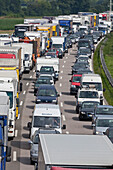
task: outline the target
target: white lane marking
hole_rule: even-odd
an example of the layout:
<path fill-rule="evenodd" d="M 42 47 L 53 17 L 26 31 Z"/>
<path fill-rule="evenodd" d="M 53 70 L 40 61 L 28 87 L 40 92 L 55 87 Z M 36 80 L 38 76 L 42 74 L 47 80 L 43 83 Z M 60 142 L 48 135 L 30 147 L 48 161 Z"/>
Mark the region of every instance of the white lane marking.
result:
<path fill-rule="evenodd" d="M 30 85 L 28 84 L 30 83 L 26 83 L 26 86 Z"/>
<path fill-rule="evenodd" d="M 35 72 L 35 70 L 32 71 Z"/>
<path fill-rule="evenodd" d="M 62 93 L 60 91 L 60 96 L 62 96 Z"/>
<path fill-rule="evenodd" d="M 24 91 L 23 93 L 25 96 L 26 91 Z"/>
<path fill-rule="evenodd" d="M 32 78 L 32 76 L 29 77 Z"/>
<path fill-rule="evenodd" d="M 64 68 L 64 64 L 62 67 Z"/>
<path fill-rule="evenodd" d="M 59 78 L 62 79 L 62 76 Z"/>
<path fill-rule="evenodd" d="M 18 118 L 16 119 L 20 119 L 20 114 L 18 114 Z"/>
<path fill-rule="evenodd" d="M 63 71 L 60 72 L 63 73 Z"/>
<path fill-rule="evenodd" d="M 66 130 L 66 134 L 69 134 L 68 130 L 67 132 Z"/>
<path fill-rule="evenodd" d="M 66 63 L 66 61 L 63 62 Z"/>
<path fill-rule="evenodd" d="M 20 107 L 23 103 L 23 102 L 22 100 L 20 103 Z"/>
<path fill-rule="evenodd" d="M 65 116 L 66 115 L 62 115 L 63 121 L 66 121 Z"/>
<path fill-rule="evenodd" d="M 61 107 L 63 107 L 63 103 L 62 102 L 60 103 Z"/>
<path fill-rule="evenodd" d="M 15 151 L 13 151 L 13 161 L 16 161 L 17 159 L 17 152 Z"/>
<path fill-rule="evenodd" d="M 62 84 L 60 82 L 60 87 L 62 87 Z"/>
<path fill-rule="evenodd" d="M 15 130 L 15 136 L 16 138 L 18 134 L 18 130 Z"/>

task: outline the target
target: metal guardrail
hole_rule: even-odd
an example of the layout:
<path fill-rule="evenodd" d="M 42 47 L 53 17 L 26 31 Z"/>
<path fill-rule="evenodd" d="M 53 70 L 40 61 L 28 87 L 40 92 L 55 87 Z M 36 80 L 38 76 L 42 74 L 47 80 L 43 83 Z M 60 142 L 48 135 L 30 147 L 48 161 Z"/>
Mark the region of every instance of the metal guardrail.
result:
<path fill-rule="evenodd" d="M 100 51 L 100 57 L 102 66 L 107 78 L 113 88 L 113 79 L 108 69 L 107 68 L 104 58 L 103 53 L 103 47 L 105 46 L 101 46 Z M 108 40 L 106 39 L 103 41 L 106 42 Z"/>

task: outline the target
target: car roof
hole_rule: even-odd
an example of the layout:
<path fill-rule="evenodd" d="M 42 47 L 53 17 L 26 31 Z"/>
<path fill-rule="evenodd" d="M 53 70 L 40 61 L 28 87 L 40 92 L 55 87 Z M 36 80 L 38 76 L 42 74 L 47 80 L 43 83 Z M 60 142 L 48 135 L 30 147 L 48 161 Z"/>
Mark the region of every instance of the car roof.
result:
<path fill-rule="evenodd" d="M 109 105 L 101 105 L 97 106 L 97 108 L 113 108 L 113 106 Z"/>
<path fill-rule="evenodd" d="M 98 120 L 99 119 L 113 119 L 113 115 L 107 115 L 109 114 L 105 115 L 100 115 L 96 116 Z"/>

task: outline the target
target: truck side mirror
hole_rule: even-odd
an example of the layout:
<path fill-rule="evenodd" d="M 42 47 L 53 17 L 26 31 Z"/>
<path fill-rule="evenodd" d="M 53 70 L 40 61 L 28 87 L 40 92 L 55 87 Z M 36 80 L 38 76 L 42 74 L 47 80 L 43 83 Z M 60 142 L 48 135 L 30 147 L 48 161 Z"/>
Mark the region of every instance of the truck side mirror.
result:
<path fill-rule="evenodd" d="M 6 161 L 9 162 L 11 161 L 11 147 L 8 147 L 7 145 L 6 150 Z"/>
<path fill-rule="evenodd" d="M 66 129 L 66 125 L 63 125 L 62 129 Z"/>
<path fill-rule="evenodd" d="M 20 93 L 22 90 L 22 85 L 23 85 L 21 81 L 20 83 Z"/>
<path fill-rule="evenodd" d="M 104 92 L 107 90 L 104 88 L 103 91 Z"/>

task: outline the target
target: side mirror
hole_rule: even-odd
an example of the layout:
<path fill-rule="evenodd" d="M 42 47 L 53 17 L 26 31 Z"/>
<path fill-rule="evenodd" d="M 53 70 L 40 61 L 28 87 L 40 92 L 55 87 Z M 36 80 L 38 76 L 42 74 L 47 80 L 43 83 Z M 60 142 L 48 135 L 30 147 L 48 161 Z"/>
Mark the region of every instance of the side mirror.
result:
<path fill-rule="evenodd" d="M 60 97 L 60 94 L 57 94 L 57 97 Z"/>
<path fill-rule="evenodd" d="M 31 122 L 28 122 L 27 126 L 30 130 L 31 126 Z"/>
<path fill-rule="evenodd" d="M 62 129 L 66 129 L 66 125 L 63 125 Z"/>
<path fill-rule="evenodd" d="M 104 88 L 103 91 L 104 92 L 107 90 Z"/>
<path fill-rule="evenodd" d="M 20 83 L 20 93 L 22 90 L 22 85 L 23 85 L 21 81 Z"/>
<path fill-rule="evenodd" d="M 34 143 L 30 140 L 30 141 L 27 142 L 30 144 Z"/>
<path fill-rule="evenodd" d="M 11 147 L 8 147 L 7 145 L 6 150 L 6 161 L 9 162 L 11 161 Z"/>
<path fill-rule="evenodd" d="M 106 135 L 106 132 L 103 132 L 104 135 Z"/>

